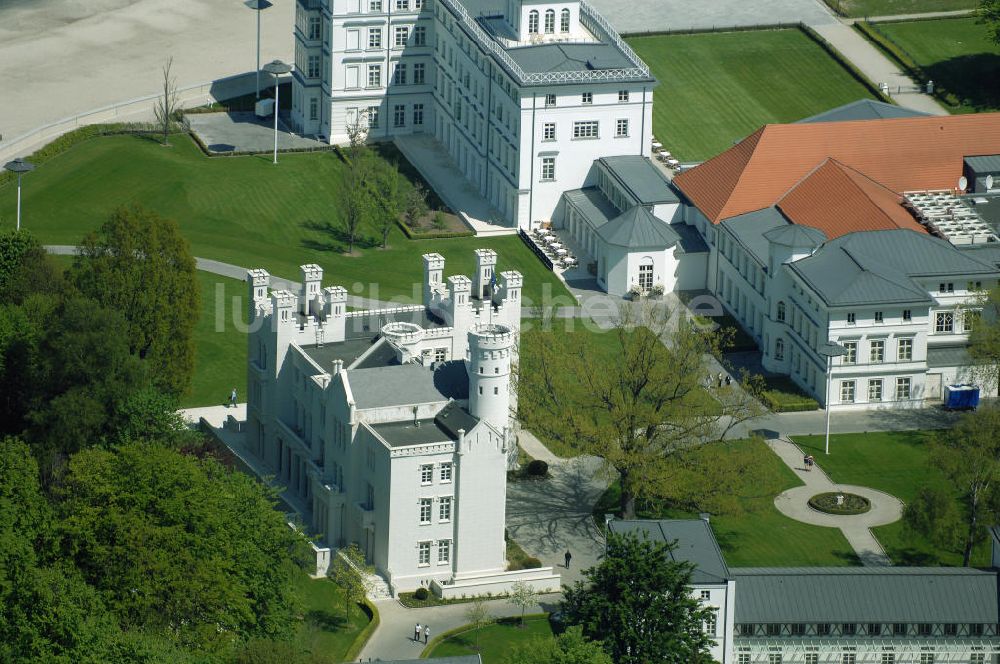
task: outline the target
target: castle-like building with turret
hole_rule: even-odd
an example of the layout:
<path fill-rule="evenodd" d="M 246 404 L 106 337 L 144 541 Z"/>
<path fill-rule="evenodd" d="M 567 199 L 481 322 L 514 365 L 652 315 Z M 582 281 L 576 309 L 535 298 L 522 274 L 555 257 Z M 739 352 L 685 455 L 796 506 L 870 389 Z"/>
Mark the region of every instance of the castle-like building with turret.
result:
<path fill-rule="evenodd" d="M 505 537 L 506 471 L 517 450 L 509 416 L 512 407 L 511 372 L 519 344 L 522 275 L 514 270 L 496 273 L 497 255 L 491 250 L 477 250 L 475 278 L 459 275 L 445 277 L 445 259 L 438 254 L 424 254 L 423 305 L 360 311 L 347 310 L 347 291 L 341 286 L 322 287 L 322 268 L 303 264 L 300 291 L 270 290 L 270 277 L 265 270 L 249 270 L 250 319 L 246 437 L 248 450 L 303 508 L 302 516 L 320 544 L 339 548 L 355 542 L 394 593 L 426 586 L 445 596 L 504 592 L 515 580 L 527 580 L 541 590 L 559 588 L 559 579 L 549 569 L 506 572 Z"/>

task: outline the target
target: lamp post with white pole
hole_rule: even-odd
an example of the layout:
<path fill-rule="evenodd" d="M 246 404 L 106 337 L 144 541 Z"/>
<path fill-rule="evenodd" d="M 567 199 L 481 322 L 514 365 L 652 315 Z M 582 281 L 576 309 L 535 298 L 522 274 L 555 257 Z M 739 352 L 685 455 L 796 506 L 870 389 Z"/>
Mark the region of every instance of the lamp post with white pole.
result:
<path fill-rule="evenodd" d="M 275 60 L 263 66 L 263 71 L 267 72 L 275 77 L 275 95 L 274 118 L 274 150 L 273 163 L 278 164 L 278 121 L 280 105 L 279 94 L 280 83 L 279 76 L 288 73 L 292 70 L 292 66 L 279 60 Z"/>
<path fill-rule="evenodd" d="M 256 69 L 256 98 L 259 102 L 261 89 L 260 82 L 260 74 L 261 70 L 260 59 L 261 33 L 261 11 L 269 8 L 274 5 L 268 0 L 245 0 L 244 5 L 256 11 L 257 21 L 257 46 Z"/>
<path fill-rule="evenodd" d="M 17 174 L 17 199 L 16 228 L 19 232 L 21 221 L 21 179 L 23 174 L 30 172 L 36 167 L 34 165 L 20 158 L 18 158 L 5 164 L 4 168 L 9 171 Z"/>
<path fill-rule="evenodd" d="M 819 354 L 826 358 L 827 362 L 826 372 L 827 376 L 826 403 L 825 444 L 825 454 L 829 455 L 830 426 L 832 391 L 832 358 L 846 355 L 847 349 L 843 346 L 833 342 L 828 342 L 821 345 L 818 350 Z"/>

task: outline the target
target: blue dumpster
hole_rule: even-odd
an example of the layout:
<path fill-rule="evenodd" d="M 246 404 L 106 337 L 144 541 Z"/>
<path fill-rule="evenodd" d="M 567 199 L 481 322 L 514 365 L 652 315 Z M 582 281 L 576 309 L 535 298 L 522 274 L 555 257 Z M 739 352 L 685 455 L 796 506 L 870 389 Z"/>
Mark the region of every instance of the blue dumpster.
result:
<path fill-rule="evenodd" d="M 979 403 L 980 395 L 980 391 L 979 387 L 971 385 L 949 385 L 945 387 L 945 408 L 949 410 L 955 410 L 976 409 Z"/>

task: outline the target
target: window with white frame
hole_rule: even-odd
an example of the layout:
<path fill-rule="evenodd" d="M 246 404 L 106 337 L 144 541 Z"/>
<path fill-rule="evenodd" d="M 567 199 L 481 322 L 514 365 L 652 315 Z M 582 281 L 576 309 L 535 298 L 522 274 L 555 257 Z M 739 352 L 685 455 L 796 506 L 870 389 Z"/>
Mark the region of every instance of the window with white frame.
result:
<path fill-rule="evenodd" d="M 382 45 L 382 32 L 381 28 L 368 28 L 368 48 L 380 48 Z"/>
<path fill-rule="evenodd" d="M 704 601 L 709 600 L 711 596 L 711 592 L 707 590 L 704 590 L 700 591 L 700 599 Z"/>
<path fill-rule="evenodd" d="M 952 333 L 954 330 L 954 312 L 935 312 L 935 333 Z"/>
<path fill-rule="evenodd" d="M 555 12 L 552 8 L 545 11 L 544 27 L 544 31 L 546 34 L 550 34 L 554 33 L 555 29 Z"/>
<path fill-rule="evenodd" d="M 717 609 L 711 609 L 707 614 L 703 623 L 703 630 L 706 635 L 714 637 L 717 633 Z"/>
<path fill-rule="evenodd" d="M 939 285 L 939 292 L 944 293 L 954 293 L 954 282 L 941 282 Z"/>
<path fill-rule="evenodd" d="M 870 402 L 881 402 L 883 393 L 883 383 L 882 379 L 870 379 L 868 382 L 868 398 Z"/>
<path fill-rule="evenodd" d="M 561 10 L 560 27 L 560 32 L 564 33 L 568 33 L 570 30 L 570 19 L 571 17 L 569 8 L 565 8 Z"/>
<path fill-rule="evenodd" d="M 786 318 L 786 305 L 784 301 L 780 301 L 777 303 L 776 316 L 778 322 L 785 322 Z"/>
<path fill-rule="evenodd" d="M 897 341 L 897 361 L 912 361 L 913 357 L 913 348 L 914 340 L 911 338 L 899 338 Z"/>
<path fill-rule="evenodd" d="M 782 664 L 782 655 L 779 653 L 772 653 L 768 655 L 768 664 Z"/>
<path fill-rule="evenodd" d="M 405 125 L 405 105 L 394 105 L 393 122 L 393 126 L 397 128 L 404 127 Z"/>
<path fill-rule="evenodd" d="M 395 10 L 405 11 L 409 9 L 409 0 L 395 0 Z"/>
<path fill-rule="evenodd" d="M 394 29 L 394 46 L 399 47 L 405 46 L 409 37 L 409 28 L 405 26 L 396 26 Z"/>
<path fill-rule="evenodd" d="M 555 161 L 555 157 L 542 157 L 541 174 L 541 181 L 552 181 L 556 179 Z"/>
<path fill-rule="evenodd" d="M 870 363 L 881 363 L 884 361 L 885 353 L 885 340 L 870 340 Z"/>
<path fill-rule="evenodd" d="M 413 125 L 418 126 L 422 125 L 424 121 L 424 106 L 421 102 L 421 104 L 414 104 L 412 110 L 412 121 Z"/>
<path fill-rule="evenodd" d="M 845 350 L 843 357 L 843 364 L 855 364 L 857 360 L 858 341 L 846 341 L 841 344 Z"/>
<path fill-rule="evenodd" d="M 309 100 L 309 116 L 311 121 L 318 120 L 319 114 L 319 99 L 315 97 L 311 97 Z"/>
<path fill-rule="evenodd" d="M 573 139 L 595 139 L 599 138 L 599 125 L 598 121 L 575 121 L 573 127 Z"/>
<path fill-rule="evenodd" d="M 413 46 L 426 46 L 426 26 L 415 26 L 413 33 Z"/>
<path fill-rule="evenodd" d="M 920 653 L 920 664 L 934 664 L 935 660 L 935 653 Z"/>
<path fill-rule="evenodd" d="M 537 10 L 533 10 L 529 12 L 528 23 L 528 30 L 529 34 L 537 34 L 539 31 L 539 14 Z"/>
<path fill-rule="evenodd" d="M 452 504 L 452 497 L 448 496 L 439 498 L 439 521 L 447 522 L 451 520 Z"/>
<path fill-rule="evenodd" d="M 912 311 L 909 309 L 904 309 L 902 312 L 902 320 L 906 322 L 908 322 L 912 320 Z"/>
<path fill-rule="evenodd" d="M 382 0 L 370 0 L 369 5 L 369 12 L 373 13 L 382 11 Z"/>
<path fill-rule="evenodd" d="M 307 38 L 310 40 L 318 40 L 321 36 L 321 20 L 319 16 L 309 17 L 308 24 L 308 29 Z"/>
<path fill-rule="evenodd" d="M 453 465 L 451 462 L 445 462 L 440 464 L 440 482 L 452 482 Z"/>
<path fill-rule="evenodd" d="M 431 541 L 418 542 L 418 566 L 428 566 L 430 563 L 430 557 Z"/>
<path fill-rule="evenodd" d="M 366 113 L 368 120 L 368 125 L 369 129 L 379 128 L 380 121 L 379 106 L 371 106 L 367 108 Z"/>
<path fill-rule="evenodd" d="M 737 660 L 738 664 L 751 664 L 751 655 L 748 653 L 740 653 Z"/>
<path fill-rule="evenodd" d="M 431 523 L 432 513 L 432 498 L 421 498 L 419 501 L 419 523 L 422 525 L 426 525 Z"/>
<path fill-rule="evenodd" d="M 556 123 L 544 123 L 543 128 L 543 140 L 548 141 L 552 141 L 556 140 Z"/>
<path fill-rule="evenodd" d="M 616 137 L 629 137 L 629 119 L 616 119 Z"/>
<path fill-rule="evenodd" d="M 413 0 L 413 7 L 415 10 L 419 10 L 423 8 L 424 2 L 424 0 Z"/>
<path fill-rule="evenodd" d="M 445 564 L 450 563 L 451 544 L 451 540 L 439 540 L 437 544 L 438 546 L 438 564 Z"/>
<path fill-rule="evenodd" d="M 442 362 L 446 361 L 447 357 L 447 347 L 439 347 L 434 349 L 434 362 Z"/>
<path fill-rule="evenodd" d="M 425 83 L 426 69 L 425 63 L 415 63 L 413 66 L 413 85 L 422 85 Z"/>
<path fill-rule="evenodd" d="M 369 88 L 381 87 L 381 74 L 382 70 L 380 64 L 369 64 L 367 68 L 367 84 Z"/>
<path fill-rule="evenodd" d="M 422 464 L 419 469 L 420 475 L 420 481 L 422 485 L 430 485 L 433 481 L 433 464 Z"/>
<path fill-rule="evenodd" d="M 881 655 L 880 664 L 895 664 L 896 658 L 894 653 L 882 653 Z"/>
<path fill-rule="evenodd" d="M 849 325 L 855 325 L 856 323 L 856 314 L 853 312 L 849 312 L 846 316 L 848 326 Z"/>
<path fill-rule="evenodd" d="M 623 103 L 629 102 L 630 94 L 628 90 L 620 90 L 618 93 L 618 102 Z"/>
<path fill-rule="evenodd" d="M 643 264 L 639 265 L 638 280 L 639 286 L 644 292 L 650 290 L 653 285 L 653 264 Z"/>
<path fill-rule="evenodd" d="M 593 104 L 593 92 L 584 92 L 581 96 L 581 104 Z"/>
<path fill-rule="evenodd" d="M 307 59 L 307 78 L 316 78 L 320 76 L 320 55 L 309 55 Z"/>
<path fill-rule="evenodd" d="M 970 664 L 984 664 L 986 660 L 985 659 L 985 653 L 972 653 L 970 656 Z"/>
<path fill-rule="evenodd" d="M 775 359 L 779 361 L 784 361 L 784 353 L 785 347 L 783 339 L 777 338 L 775 344 Z"/>
<path fill-rule="evenodd" d="M 408 67 L 406 63 L 399 62 L 395 66 L 393 80 L 396 85 L 407 85 L 407 78 Z"/>
<path fill-rule="evenodd" d="M 854 380 L 845 380 L 841 381 L 840 390 L 840 401 L 843 403 L 855 403 L 856 384 Z"/>
<path fill-rule="evenodd" d="M 556 106 L 556 95 L 551 93 L 545 95 L 545 107 L 552 107 Z"/>
<path fill-rule="evenodd" d="M 883 312 L 881 311 L 877 311 L 875 312 L 874 313 L 874 321 L 876 324 L 880 324 L 884 322 L 883 316 Z"/>
<path fill-rule="evenodd" d="M 804 656 L 804 664 L 818 664 L 818 653 L 806 653 Z"/>
<path fill-rule="evenodd" d="M 856 655 L 853 653 L 842 653 L 841 660 L 841 664 L 856 664 Z"/>

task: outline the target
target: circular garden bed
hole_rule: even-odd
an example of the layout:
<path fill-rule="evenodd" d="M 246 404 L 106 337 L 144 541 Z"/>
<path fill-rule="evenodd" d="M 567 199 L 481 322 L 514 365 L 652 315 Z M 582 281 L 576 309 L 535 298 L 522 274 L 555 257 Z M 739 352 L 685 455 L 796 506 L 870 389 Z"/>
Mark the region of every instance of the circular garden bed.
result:
<path fill-rule="evenodd" d="M 870 502 L 866 497 L 844 492 L 828 492 L 815 495 L 808 500 L 809 506 L 818 511 L 834 515 L 856 515 L 868 512 L 871 508 Z"/>

